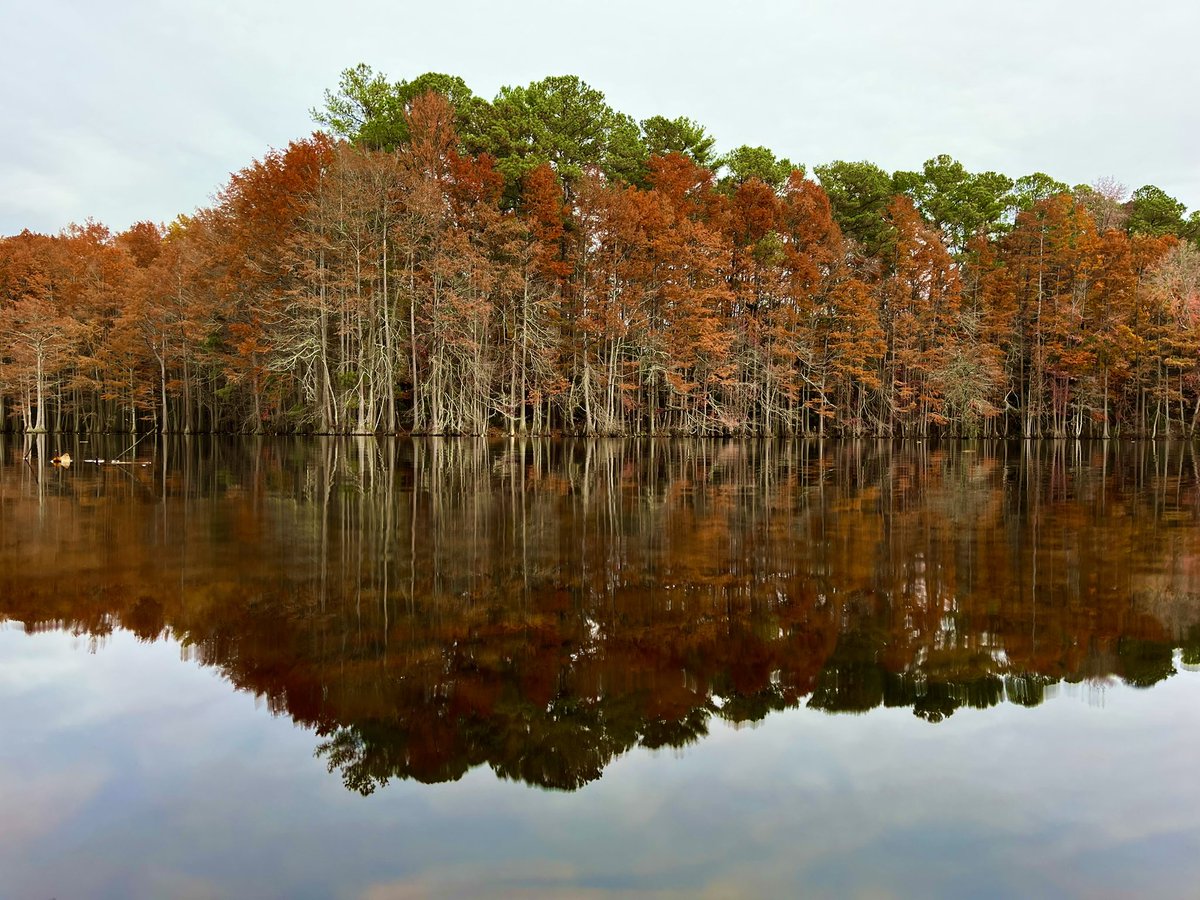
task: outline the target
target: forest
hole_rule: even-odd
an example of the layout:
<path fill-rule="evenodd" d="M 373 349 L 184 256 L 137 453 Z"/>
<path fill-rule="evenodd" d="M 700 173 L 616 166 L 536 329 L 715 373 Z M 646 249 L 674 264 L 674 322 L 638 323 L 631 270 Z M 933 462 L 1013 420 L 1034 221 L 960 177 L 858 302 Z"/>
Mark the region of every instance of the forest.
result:
<path fill-rule="evenodd" d="M 749 436 L 1038 437 L 1192 436 L 1200 417 L 1200 215 L 1152 184 L 1130 192 L 1112 179 L 1071 187 L 1041 172 L 1019 177 L 969 170 L 948 155 L 934 156 L 918 171 L 888 172 L 869 162 L 836 161 L 806 169 L 764 147 L 741 146 L 720 155 L 707 129 L 687 117 L 632 119 L 575 76 L 554 76 L 481 99 L 458 77 L 433 73 L 394 82 L 364 65 L 347 70 L 313 115 L 321 129 L 234 172 L 210 206 L 163 225 L 143 221 L 117 234 L 93 220 L 50 236 L 28 232 L 0 239 L 0 428 L 29 432 L 540 434 Z"/>

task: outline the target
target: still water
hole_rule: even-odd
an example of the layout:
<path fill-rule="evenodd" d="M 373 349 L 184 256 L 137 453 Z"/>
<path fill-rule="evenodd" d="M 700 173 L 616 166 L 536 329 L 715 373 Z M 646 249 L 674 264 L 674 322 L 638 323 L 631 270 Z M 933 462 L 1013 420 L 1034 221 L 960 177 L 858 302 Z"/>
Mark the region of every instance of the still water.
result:
<path fill-rule="evenodd" d="M 1191 896 L 1200 880 L 1200 488 L 1194 447 L 1151 443 L 932 444 L 641 441 L 143 440 L 116 465 L 84 462 L 121 455 L 130 440 L 48 438 L 30 460 L 20 439 L 0 445 L 0 897 L 830 896 Z M 66 470 L 49 464 L 64 449 L 76 459 Z"/>

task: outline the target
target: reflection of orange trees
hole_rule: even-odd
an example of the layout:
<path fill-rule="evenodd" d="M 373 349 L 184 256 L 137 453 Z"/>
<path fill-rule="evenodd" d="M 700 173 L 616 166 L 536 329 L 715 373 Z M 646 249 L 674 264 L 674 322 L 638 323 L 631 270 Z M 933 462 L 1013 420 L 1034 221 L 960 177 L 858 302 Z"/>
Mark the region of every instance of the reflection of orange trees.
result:
<path fill-rule="evenodd" d="M 1016 447 L 798 443 L 377 441 L 159 444 L 154 468 L 125 471 L 77 467 L 69 473 L 11 465 L 0 474 L 5 516 L 0 547 L 0 613 L 37 628 L 66 628 L 97 636 L 121 626 L 149 640 L 170 631 L 193 657 L 321 735 L 319 752 L 352 788 L 367 792 L 394 776 L 445 781 L 485 763 L 503 776 L 570 790 L 598 777 L 611 759 L 633 746 L 681 746 L 704 735 L 713 716 L 743 723 L 801 703 L 833 712 L 901 705 L 934 722 L 965 706 L 1039 703 L 1056 682 L 1109 679 L 1147 687 L 1174 672 L 1173 648 L 1183 645 L 1186 663 L 1200 659 L 1196 461 L 1187 447 L 1054 444 L 1023 454 Z"/>

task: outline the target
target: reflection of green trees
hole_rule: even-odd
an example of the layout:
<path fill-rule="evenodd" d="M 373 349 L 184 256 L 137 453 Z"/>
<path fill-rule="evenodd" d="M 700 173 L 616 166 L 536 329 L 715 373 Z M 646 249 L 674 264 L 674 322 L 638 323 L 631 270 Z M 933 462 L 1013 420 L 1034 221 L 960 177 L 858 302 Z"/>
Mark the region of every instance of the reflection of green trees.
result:
<path fill-rule="evenodd" d="M 1175 674 L 1176 670 L 1173 663 L 1173 647 L 1171 643 L 1140 639 L 1133 637 L 1121 637 L 1117 643 L 1118 673 L 1126 683 L 1139 688 L 1147 688 Z"/>
<path fill-rule="evenodd" d="M 924 679 L 889 678 L 889 689 L 885 695 L 885 704 L 891 706 L 911 706 L 916 715 L 931 722 L 941 721 L 960 707 L 984 709 L 997 705 L 1004 699 L 1004 680 L 994 675 L 986 675 L 973 680 L 956 682 L 929 682 Z"/>
<path fill-rule="evenodd" d="M 844 633 L 822 672 L 808 705 L 828 712 L 861 713 L 880 706 L 912 708 L 915 715 L 935 723 L 949 717 L 957 709 L 963 706 L 982 709 L 996 705 L 1005 699 L 1005 681 L 1000 675 L 980 670 L 995 664 L 990 658 L 968 657 L 958 666 L 944 664 L 915 667 L 915 671 L 893 672 L 879 661 L 888 644 L 886 631 L 861 625 L 855 631 Z"/>
<path fill-rule="evenodd" d="M 885 692 L 886 671 L 877 660 L 886 644 L 886 635 L 860 627 L 843 633 L 824 667 L 808 706 L 830 712 L 864 712 L 882 704 Z"/>
<path fill-rule="evenodd" d="M 1057 679 L 1046 676 L 1026 673 L 1013 675 L 1009 675 L 1004 678 L 1005 697 L 1010 702 L 1021 706 L 1032 707 L 1039 705 L 1047 698 L 1047 688 L 1057 683 Z"/>
<path fill-rule="evenodd" d="M 1192 667 L 1200 666 L 1200 625 L 1192 625 L 1188 629 L 1181 643 L 1181 649 L 1182 663 L 1187 666 Z"/>
<path fill-rule="evenodd" d="M 28 465 L 0 469 L 7 541 L 0 543 L 0 613 L 39 628 L 62 627 L 101 636 L 119 625 L 151 641 L 169 630 L 191 656 L 319 734 L 318 753 L 352 790 L 369 793 L 390 780 L 453 781 L 476 765 L 542 787 L 573 790 L 599 777 L 614 758 L 634 747 L 678 748 L 704 738 L 715 719 L 744 724 L 801 704 L 836 714 L 900 706 L 933 723 L 965 708 L 1040 704 L 1058 682 L 1118 678 L 1147 687 L 1173 674 L 1175 647 L 1187 666 L 1200 663 L 1200 529 L 1196 529 L 1196 460 L 1173 447 L 1048 445 L 1028 454 L 1003 446 L 699 442 L 365 441 L 223 443 L 206 440 L 157 447 L 155 466 L 127 473 L 82 469 L 69 479 L 35 483 Z"/>
<path fill-rule="evenodd" d="M 452 716 L 445 708 L 425 708 L 409 720 L 376 720 L 317 728 L 323 739 L 315 752 L 326 760 L 330 772 L 339 771 L 347 788 L 366 795 L 395 778 L 410 778 L 428 783 L 458 780 L 473 766 L 486 764 L 503 777 L 553 789 L 574 790 L 600 777 L 611 759 L 637 745 L 653 749 L 684 746 L 706 735 L 709 709 L 695 707 L 676 720 L 647 720 L 640 705 L 627 696 L 589 705 L 576 697 L 562 697 L 543 708 L 516 699 L 498 704 L 487 717 L 471 711 Z"/>

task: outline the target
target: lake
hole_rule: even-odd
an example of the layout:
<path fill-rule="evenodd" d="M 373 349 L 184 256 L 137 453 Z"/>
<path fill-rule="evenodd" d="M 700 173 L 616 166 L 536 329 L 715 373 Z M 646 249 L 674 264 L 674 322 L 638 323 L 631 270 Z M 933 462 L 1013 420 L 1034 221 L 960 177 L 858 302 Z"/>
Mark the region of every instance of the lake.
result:
<path fill-rule="evenodd" d="M 775 896 L 842 897 L 1191 895 L 1200 879 L 1200 485 L 1194 446 L 1145 442 L 918 443 L 643 440 L 236 439 L 71 437 L 42 437 L 28 460 L 22 437 L 0 440 L 0 896 L 17 898 L 563 896 Z M 68 469 L 49 462 L 64 449 L 75 459 Z"/>

